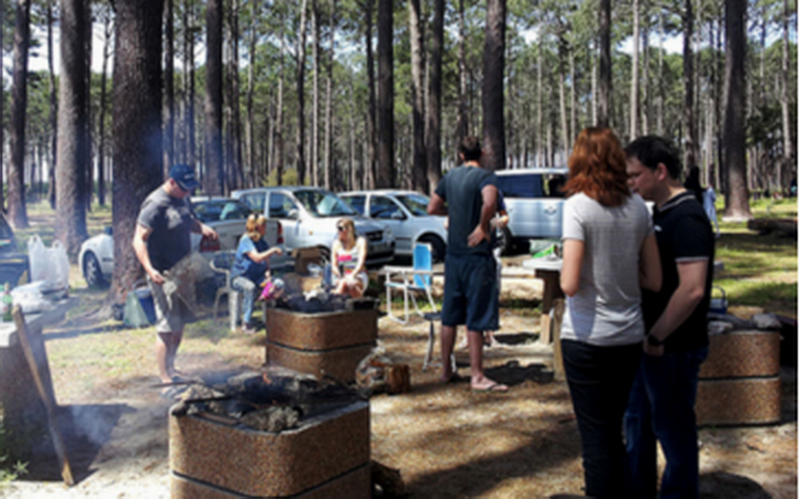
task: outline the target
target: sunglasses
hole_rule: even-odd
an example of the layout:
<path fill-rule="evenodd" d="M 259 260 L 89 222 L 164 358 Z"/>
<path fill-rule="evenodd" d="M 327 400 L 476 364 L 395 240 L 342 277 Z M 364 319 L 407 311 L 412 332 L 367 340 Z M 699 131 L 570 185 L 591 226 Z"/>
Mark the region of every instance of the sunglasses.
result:
<path fill-rule="evenodd" d="M 345 231 L 346 229 L 345 227 L 341 225 L 337 225 L 337 230 L 340 232 Z"/>

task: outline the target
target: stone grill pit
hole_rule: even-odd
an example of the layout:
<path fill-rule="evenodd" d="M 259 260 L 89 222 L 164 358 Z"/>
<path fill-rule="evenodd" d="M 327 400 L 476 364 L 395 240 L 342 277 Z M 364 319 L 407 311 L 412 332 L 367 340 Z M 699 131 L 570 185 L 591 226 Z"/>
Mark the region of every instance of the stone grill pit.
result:
<path fill-rule="evenodd" d="M 310 376 L 279 368 L 233 375 L 227 374 L 203 376 L 203 382 L 192 385 L 184 394 L 181 401 L 171 408 L 169 420 L 169 451 L 172 498 L 201 499 L 258 497 L 291 497 L 320 499 L 333 497 L 366 498 L 371 497 L 369 402 L 352 389 L 330 381 L 321 382 Z"/>
<path fill-rule="evenodd" d="M 319 293 L 312 296 L 294 295 L 278 300 L 275 306 L 267 309 L 266 327 L 267 331 L 266 360 L 268 365 L 280 366 L 313 375 L 320 379 L 327 376 L 346 383 L 354 382 L 356 369 L 360 361 L 370 353 L 375 346 L 378 332 L 378 301 L 371 299 L 346 299 L 341 296 Z"/>

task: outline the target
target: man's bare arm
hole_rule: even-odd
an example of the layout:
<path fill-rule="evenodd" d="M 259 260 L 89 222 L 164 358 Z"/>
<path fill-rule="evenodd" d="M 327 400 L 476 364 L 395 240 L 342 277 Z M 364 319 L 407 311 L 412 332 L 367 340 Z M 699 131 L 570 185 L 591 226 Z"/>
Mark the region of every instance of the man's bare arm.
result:
<path fill-rule="evenodd" d="M 448 212 L 444 199 L 435 193 L 431 197 L 427 209 L 428 215 L 448 215 Z"/>
<path fill-rule="evenodd" d="M 490 229 L 490 222 L 496 213 L 497 207 L 497 188 L 493 185 L 486 185 L 481 191 L 483 201 L 480 220 L 478 225 L 468 237 L 468 243 L 469 247 L 476 247 L 483 239 L 489 239 Z"/>
<path fill-rule="evenodd" d="M 146 242 L 153 230 L 140 224 L 137 224 L 132 244 L 135 253 L 144 270 L 154 283 L 159 284 L 163 284 L 164 280 L 163 276 L 157 270 L 153 268 L 146 245 Z"/>
<path fill-rule="evenodd" d="M 654 325 L 649 333 L 659 340 L 663 341 L 670 335 L 682 324 L 686 321 L 703 299 L 705 294 L 705 283 L 708 270 L 708 259 L 688 262 L 678 262 L 677 267 L 680 284 L 671 297 L 666 308 Z M 648 353 L 659 355 L 659 351 L 663 352 L 663 345 Z"/>

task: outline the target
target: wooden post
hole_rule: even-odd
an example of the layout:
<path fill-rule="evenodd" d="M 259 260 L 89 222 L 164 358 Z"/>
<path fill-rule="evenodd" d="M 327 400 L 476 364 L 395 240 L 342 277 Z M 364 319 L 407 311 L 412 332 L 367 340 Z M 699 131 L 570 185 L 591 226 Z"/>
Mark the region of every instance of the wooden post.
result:
<path fill-rule="evenodd" d="M 553 307 L 552 332 L 553 334 L 553 345 L 554 359 L 553 364 L 554 378 L 559 381 L 565 381 L 565 375 L 560 340 L 560 335 L 564 312 L 565 310 L 565 301 L 562 297 L 554 300 Z"/>
<path fill-rule="evenodd" d="M 29 335 L 21 308 L 17 304 L 12 311 L 21 346 L 26 358 L 38 391 L 42 399 L 46 409 L 49 429 L 61 468 L 62 479 L 70 487 L 74 482 L 66 450 L 57 422 L 55 411 L 55 399 L 45 350 L 41 334 L 37 336 Z"/>

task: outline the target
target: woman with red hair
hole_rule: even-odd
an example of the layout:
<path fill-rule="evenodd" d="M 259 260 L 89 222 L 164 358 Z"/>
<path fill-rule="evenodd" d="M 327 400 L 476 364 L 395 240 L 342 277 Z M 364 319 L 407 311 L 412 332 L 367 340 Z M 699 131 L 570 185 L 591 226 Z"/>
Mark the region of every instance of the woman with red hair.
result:
<path fill-rule="evenodd" d="M 643 200 L 638 194 L 632 194 L 627 184 L 626 155 L 615 134 L 607 128 L 587 128 L 578 136 L 568 163 L 570 178 L 564 188 L 566 195 L 563 223 L 563 263 L 560 282 L 567 299 L 561 334 L 561 343 L 565 370 L 581 437 L 584 470 L 587 496 L 602 498 L 624 498 L 625 450 L 622 440 L 623 417 L 632 383 L 640 361 L 645 330 L 641 307 L 640 288 L 658 290 L 661 285 L 661 270 L 651 217 Z"/>

